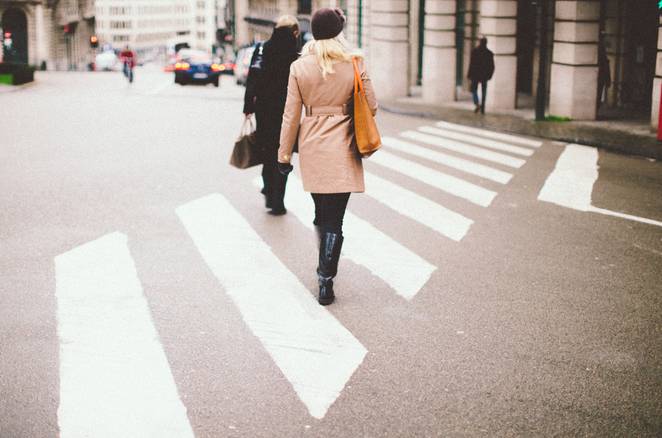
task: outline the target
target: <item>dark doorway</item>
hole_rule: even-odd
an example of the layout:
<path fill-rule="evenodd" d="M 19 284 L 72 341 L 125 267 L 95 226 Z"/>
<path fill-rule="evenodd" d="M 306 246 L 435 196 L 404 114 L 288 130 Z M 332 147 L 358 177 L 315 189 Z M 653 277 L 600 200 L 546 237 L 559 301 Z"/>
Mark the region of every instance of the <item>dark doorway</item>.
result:
<path fill-rule="evenodd" d="M 25 14 L 21 9 L 11 8 L 6 11 L 2 17 L 2 40 L 3 58 L 4 62 L 28 63 L 28 48 L 27 19 Z"/>
<path fill-rule="evenodd" d="M 534 63 L 534 56 L 536 47 L 537 17 L 536 4 L 530 0 L 518 0 L 517 25 L 517 40 L 516 44 L 517 58 L 517 92 L 529 95 L 533 95 Z"/>
<path fill-rule="evenodd" d="M 658 15 L 656 2 L 627 2 L 625 13 L 625 53 L 621 100 L 624 107 L 646 114 L 651 110 L 651 94 L 653 83 L 657 53 Z"/>

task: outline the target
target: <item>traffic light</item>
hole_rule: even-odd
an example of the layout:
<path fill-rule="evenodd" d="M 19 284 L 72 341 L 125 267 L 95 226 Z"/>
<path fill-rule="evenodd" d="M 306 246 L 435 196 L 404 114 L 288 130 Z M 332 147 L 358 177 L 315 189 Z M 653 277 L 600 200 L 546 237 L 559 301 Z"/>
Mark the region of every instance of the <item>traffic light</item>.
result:
<path fill-rule="evenodd" d="M 91 37 L 90 35 L 90 46 L 95 49 L 98 48 L 99 44 L 99 41 L 97 36 L 96 35 L 92 35 Z"/>

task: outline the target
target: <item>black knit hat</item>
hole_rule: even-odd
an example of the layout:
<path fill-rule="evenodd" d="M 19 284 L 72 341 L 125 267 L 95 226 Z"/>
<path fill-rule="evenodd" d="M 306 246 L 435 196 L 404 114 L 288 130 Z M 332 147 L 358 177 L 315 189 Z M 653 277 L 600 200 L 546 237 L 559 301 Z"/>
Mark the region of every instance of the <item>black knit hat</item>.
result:
<path fill-rule="evenodd" d="M 346 19 L 341 9 L 337 8 L 321 8 L 313 14 L 311 22 L 312 33 L 315 40 L 321 40 L 334 38 L 342 32 Z"/>

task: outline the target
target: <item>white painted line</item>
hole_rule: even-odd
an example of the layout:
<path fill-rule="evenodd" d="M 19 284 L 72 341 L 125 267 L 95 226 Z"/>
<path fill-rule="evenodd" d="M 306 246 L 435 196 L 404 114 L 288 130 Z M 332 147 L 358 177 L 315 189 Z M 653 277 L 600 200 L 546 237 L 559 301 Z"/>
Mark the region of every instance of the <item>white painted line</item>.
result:
<path fill-rule="evenodd" d="M 455 241 L 460 241 L 468 233 L 473 221 L 460 214 L 453 211 L 417 194 L 370 173 L 365 173 L 366 183 L 370 189 L 365 192 L 368 196 L 372 197 L 381 203 L 403 215 L 410 218 Z"/>
<path fill-rule="evenodd" d="M 542 141 L 535 140 L 498 132 L 477 128 L 441 121 L 435 124 L 441 128 L 449 129 L 466 133 L 479 135 L 511 143 L 519 144 L 531 147 L 538 148 L 542 145 Z"/>
<path fill-rule="evenodd" d="M 436 267 L 376 228 L 368 222 L 347 211 L 345 215 L 343 229 L 345 237 L 342 253 L 342 257 L 363 266 L 386 283 L 400 296 L 408 300 L 413 298 L 428 281 Z M 285 200 L 286 208 L 298 218 L 309 229 L 313 230 L 314 204 L 309 194 L 302 191 L 300 181 L 294 174 L 290 174 Z M 253 184 L 257 187 L 261 187 L 261 178 L 256 178 Z"/>
<path fill-rule="evenodd" d="M 655 226 L 662 227 L 662 222 L 650 219 L 627 214 L 591 206 L 589 211 L 605 215 L 616 217 L 623 219 L 634 221 L 646 224 Z"/>
<path fill-rule="evenodd" d="M 413 143 L 404 141 L 391 137 L 382 137 L 383 144 L 390 148 L 413 155 L 474 175 L 500 183 L 505 184 L 509 182 L 513 175 L 509 173 L 487 166 L 440 152 L 431 150 L 417 145 Z"/>
<path fill-rule="evenodd" d="M 57 412 L 61 438 L 93 437 L 106 438 L 129 437 L 164 437 L 168 438 L 193 437 L 185 408 L 181 402 L 167 359 L 158 338 L 127 243 L 127 237 L 120 233 L 113 233 L 55 257 L 58 337 L 60 344 L 60 404 Z"/>
<path fill-rule="evenodd" d="M 574 144 L 569 144 L 561 154 L 553 171 L 549 176 L 539 194 L 538 199 L 542 201 L 553 203 L 566 207 L 582 211 L 588 211 L 591 204 L 591 197 L 594 184 L 598 177 L 598 149 Z"/>
<path fill-rule="evenodd" d="M 494 140 L 467 134 L 460 133 L 448 130 L 425 126 L 417 128 L 422 132 L 443 137 L 450 139 L 479 145 L 484 147 L 527 157 L 533 155 L 534 150 L 525 147 L 515 146 Z"/>
<path fill-rule="evenodd" d="M 176 208 L 177 213 L 204 259 L 239 310 L 247 326 L 260 341 L 307 408 L 311 416 L 319 419 L 323 418 L 365 356 L 366 348 L 328 312 L 274 254 L 249 224 L 221 194 L 213 194 Z"/>
<path fill-rule="evenodd" d="M 371 156 L 370 161 L 389 168 L 450 194 L 461 198 L 478 205 L 485 207 L 489 206 L 496 195 L 496 192 L 491 191 L 480 186 L 473 184 L 462 179 L 451 176 L 411 161 L 407 160 L 385 151 L 381 151 Z"/>
<path fill-rule="evenodd" d="M 546 181 L 538 196 L 539 200 L 577 210 L 597 213 L 656 226 L 662 227 L 662 222 L 654 220 L 596 207 L 592 205 L 591 198 L 594 184 L 598 177 L 598 152 L 597 148 L 573 144 L 568 144 L 557 161 L 555 168 Z"/>
<path fill-rule="evenodd" d="M 434 136 L 415 131 L 403 131 L 400 135 L 407 138 L 431 145 L 485 160 L 505 165 L 514 168 L 520 168 L 525 164 L 525 160 L 485 149 L 475 146 L 468 145 L 468 144 Z"/>

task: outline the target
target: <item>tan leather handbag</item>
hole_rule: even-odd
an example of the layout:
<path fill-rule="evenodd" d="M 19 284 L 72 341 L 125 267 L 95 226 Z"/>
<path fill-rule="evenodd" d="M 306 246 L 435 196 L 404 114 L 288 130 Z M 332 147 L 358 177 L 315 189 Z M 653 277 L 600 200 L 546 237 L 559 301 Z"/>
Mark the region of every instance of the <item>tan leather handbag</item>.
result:
<path fill-rule="evenodd" d="M 374 117 L 367 101 L 357 62 L 357 58 L 353 57 L 352 60 L 354 68 L 354 84 L 353 105 L 354 129 L 356 141 L 359 152 L 362 156 L 369 156 L 381 147 L 381 140 Z"/>

